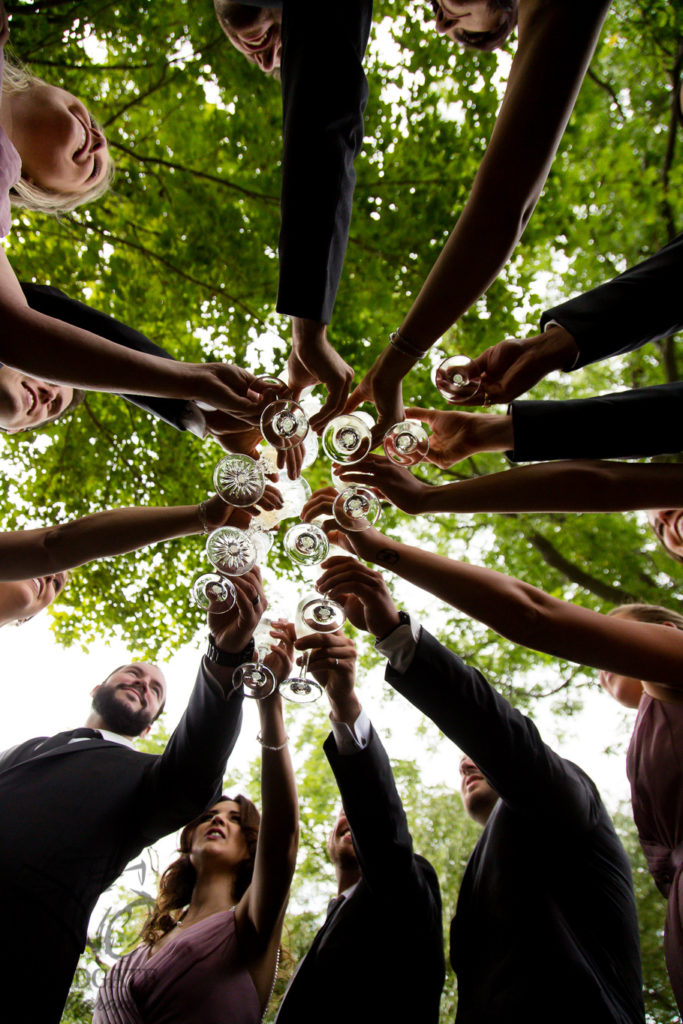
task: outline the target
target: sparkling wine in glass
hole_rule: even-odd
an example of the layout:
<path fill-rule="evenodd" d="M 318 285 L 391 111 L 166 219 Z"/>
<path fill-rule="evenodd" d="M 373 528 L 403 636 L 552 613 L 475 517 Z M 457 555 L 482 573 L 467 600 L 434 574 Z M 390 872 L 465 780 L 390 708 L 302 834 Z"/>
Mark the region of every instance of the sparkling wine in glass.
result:
<path fill-rule="evenodd" d="M 228 576 L 242 576 L 256 564 L 257 558 L 256 546 L 247 532 L 233 527 L 226 526 L 214 530 L 208 537 L 206 548 L 207 556 L 216 569 Z"/>
<path fill-rule="evenodd" d="M 305 523 L 301 522 L 290 527 L 284 537 L 283 546 L 292 561 L 300 565 L 313 565 L 318 564 L 326 558 L 329 551 L 329 541 L 323 530 L 314 523 Z"/>
<path fill-rule="evenodd" d="M 429 438 L 421 423 L 415 420 L 405 420 L 392 426 L 383 439 L 383 446 L 386 456 L 396 463 L 405 466 L 416 465 L 426 456 L 429 448 Z"/>
<path fill-rule="evenodd" d="M 279 399 L 267 405 L 261 416 L 260 424 L 261 432 L 265 440 L 278 450 L 285 450 L 295 447 L 303 442 L 309 430 L 308 420 L 303 410 L 299 404 L 291 400 L 285 399 Z"/>
<path fill-rule="evenodd" d="M 339 493 L 333 502 L 332 511 L 335 519 L 343 528 L 353 532 L 359 532 L 369 528 L 376 523 L 380 515 L 380 502 L 374 493 L 366 487 L 351 485 Z"/>
<path fill-rule="evenodd" d="M 332 461 L 344 464 L 352 464 L 363 459 L 371 451 L 371 429 L 363 419 L 357 415 L 351 414 L 344 414 L 332 420 L 325 429 L 322 436 L 322 443 L 325 453 Z"/>
<path fill-rule="evenodd" d="M 204 610 L 209 610 L 212 599 L 219 601 L 224 606 L 218 610 L 222 612 L 227 612 L 233 607 L 236 599 L 235 589 L 231 582 L 223 576 L 217 573 L 205 573 L 196 578 L 193 583 L 191 592 L 194 603 Z"/>
<path fill-rule="evenodd" d="M 462 355 L 455 355 L 447 358 L 436 368 L 434 379 L 436 387 L 449 404 L 457 404 L 467 400 L 477 393 L 481 385 L 480 377 L 470 377 L 467 368 L 472 361 L 470 357 Z"/>
<path fill-rule="evenodd" d="M 237 454 L 231 454 L 220 460 L 215 469 L 213 479 L 215 489 L 217 493 L 226 503 L 239 507 L 246 507 L 252 505 L 263 496 L 266 484 L 264 472 L 260 464 L 247 455 Z"/>

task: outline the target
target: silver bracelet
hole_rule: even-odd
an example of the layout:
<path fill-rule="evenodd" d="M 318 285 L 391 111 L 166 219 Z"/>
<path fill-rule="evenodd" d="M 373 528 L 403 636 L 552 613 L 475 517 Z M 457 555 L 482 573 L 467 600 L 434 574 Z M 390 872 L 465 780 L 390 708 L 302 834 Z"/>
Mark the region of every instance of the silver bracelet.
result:
<path fill-rule="evenodd" d="M 202 528 L 202 532 L 206 534 L 210 534 L 207 518 L 207 510 L 208 502 L 203 500 L 198 506 L 197 512 L 200 524 Z"/>
<path fill-rule="evenodd" d="M 419 349 L 412 343 L 402 336 L 397 330 L 390 334 L 390 345 L 396 349 L 400 353 L 414 359 L 422 359 L 427 353 Z"/>
<path fill-rule="evenodd" d="M 262 738 L 260 730 L 256 737 L 257 741 L 261 744 L 263 748 L 273 751 L 279 751 L 283 749 L 287 745 L 289 738 L 287 735 L 284 742 L 278 746 L 272 746 L 265 743 Z"/>

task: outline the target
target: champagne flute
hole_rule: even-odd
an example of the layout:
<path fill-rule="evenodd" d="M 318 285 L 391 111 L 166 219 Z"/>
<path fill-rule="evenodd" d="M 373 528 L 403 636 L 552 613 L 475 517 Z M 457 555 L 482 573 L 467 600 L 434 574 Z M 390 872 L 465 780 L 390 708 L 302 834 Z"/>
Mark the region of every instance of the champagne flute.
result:
<path fill-rule="evenodd" d="M 246 507 L 252 505 L 264 495 L 266 485 L 265 476 L 261 465 L 249 456 L 241 454 L 230 454 L 221 459 L 215 467 L 213 481 L 216 492 L 226 503 L 239 507 Z"/>
<path fill-rule="evenodd" d="M 322 436 L 322 443 L 324 452 L 332 461 L 345 464 L 352 464 L 361 460 L 370 452 L 372 444 L 371 437 L 371 429 L 360 415 L 344 414 L 332 420 L 325 429 Z"/>
<path fill-rule="evenodd" d="M 220 601 L 224 606 L 219 612 L 227 612 L 234 606 L 236 599 L 235 588 L 229 579 L 217 573 L 205 573 L 196 578 L 192 585 L 191 592 L 194 603 L 204 610 L 208 610 L 211 605 L 211 599 Z"/>
<path fill-rule="evenodd" d="M 309 430 L 308 420 L 303 410 L 299 404 L 289 399 L 279 399 L 267 405 L 261 416 L 260 424 L 261 432 L 265 440 L 278 450 L 286 450 L 297 446 L 303 442 Z"/>
<path fill-rule="evenodd" d="M 323 530 L 316 524 L 299 522 L 290 527 L 284 537 L 283 546 L 292 561 L 300 565 L 313 565 L 318 564 L 326 558 L 329 551 L 329 541 Z"/>
<path fill-rule="evenodd" d="M 481 380 L 477 377 L 470 377 L 467 368 L 472 361 L 470 357 L 463 355 L 455 355 L 447 358 L 435 369 L 434 382 L 439 391 L 449 404 L 457 404 L 467 400 L 475 395 L 481 386 Z"/>
<path fill-rule="evenodd" d="M 293 665 L 293 674 L 281 683 L 279 689 L 282 697 L 294 703 L 302 704 L 314 702 L 319 699 L 322 694 L 322 688 L 308 673 L 308 669 L 310 657 L 310 649 L 303 652 L 301 666 Z M 300 616 L 301 602 L 300 601 L 295 620 L 295 632 L 298 639 L 309 634 L 310 629 Z"/>
<path fill-rule="evenodd" d="M 276 688 L 276 681 L 275 676 L 271 669 L 264 664 L 265 659 L 270 652 L 270 630 L 272 623 L 272 618 L 262 619 L 254 633 L 255 650 L 252 659 L 239 666 L 234 670 L 232 678 L 233 688 L 243 687 L 245 697 L 260 700 L 270 696 Z"/>
<path fill-rule="evenodd" d="M 392 426 L 383 439 L 383 446 L 386 456 L 394 462 L 404 466 L 416 465 L 426 456 L 429 449 L 429 438 L 421 423 L 416 420 L 407 419 Z"/>
<path fill-rule="evenodd" d="M 247 532 L 233 527 L 225 526 L 214 530 L 207 539 L 206 552 L 209 559 L 216 569 L 228 576 L 242 576 L 256 564 L 257 558 L 256 546 Z"/>
<path fill-rule="evenodd" d="M 336 495 L 332 507 L 333 515 L 338 524 L 345 529 L 354 532 L 360 532 L 373 526 L 379 519 L 381 510 L 380 503 L 376 495 L 368 488 L 357 485 L 351 485 Z"/>
<path fill-rule="evenodd" d="M 346 620 L 346 614 L 342 605 L 325 595 L 317 593 L 309 593 L 301 600 L 297 609 L 298 620 L 310 630 L 323 633 L 334 632 L 341 628 Z"/>

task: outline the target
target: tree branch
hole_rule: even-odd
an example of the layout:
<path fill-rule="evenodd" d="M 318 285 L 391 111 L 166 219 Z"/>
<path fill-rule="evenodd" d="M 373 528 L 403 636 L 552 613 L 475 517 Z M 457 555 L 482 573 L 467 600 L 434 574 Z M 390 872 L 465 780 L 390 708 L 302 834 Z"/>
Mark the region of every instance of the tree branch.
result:
<path fill-rule="evenodd" d="M 279 204 L 279 197 L 257 192 L 238 185 L 224 178 L 158 157 L 140 155 L 126 146 L 112 140 L 109 144 L 110 148 L 120 151 L 142 163 L 166 167 L 189 175 L 196 178 L 212 182 L 250 198 L 256 199 L 271 204 Z"/>
<path fill-rule="evenodd" d="M 213 296 L 220 295 L 230 303 L 238 307 L 265 329 L 267 325 L 264 319 L 243 301 L 227 292 L 220 286 L 203 281 L 183 271 L 166 258 L 142 245 L 125 238 L 115 235 L 92 223 L 80 222 L 70 215 L 63 218 L 62 223 L 67 221 L 76 227 L 97 233 L 111 244 L 117 244 L 134 250 L 142 254 L 152 261 L 160 264 L 182 279 L 196 285 L 209 293 Z"/>
<path fill-rule="evenodd" d="M 626 116 L 618 98 L 612 86 L 606 81 L 600 79 L 596 73 L 589 67 L 587 75 L 595 84 L 606 92 L 610 97 L 613 103 L 616 107 L 621 118 L 622 122 L 626 120 Z"/>

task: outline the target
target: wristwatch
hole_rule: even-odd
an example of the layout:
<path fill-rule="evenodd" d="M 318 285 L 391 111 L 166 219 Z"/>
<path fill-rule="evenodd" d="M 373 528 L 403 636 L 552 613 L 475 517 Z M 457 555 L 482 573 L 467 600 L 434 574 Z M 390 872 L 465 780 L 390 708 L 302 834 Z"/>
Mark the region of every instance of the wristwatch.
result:
<path fill-rule="evenodd" d="M 209 661 L 217 665 L 225 667 L 237 667 L 245 662 L 252 660 L 255 649 L 255 644 L 252 637 L 248 643 L 242 651 L 234 653 L 224 651 L 217 646 L 213 635 L 209 634 L 206 656 Z"/>
<path fill-rule="evenodd" d="M 392 628 L 389 632 L 382 637 L 377 639 L 376 642 L 379 643 L 383 642 L 399 628 L 403 625 L 410 625 L 410 619 L 409 614 L 402 610 L 398 611 L 399 621 L 396 626 Z"/>

